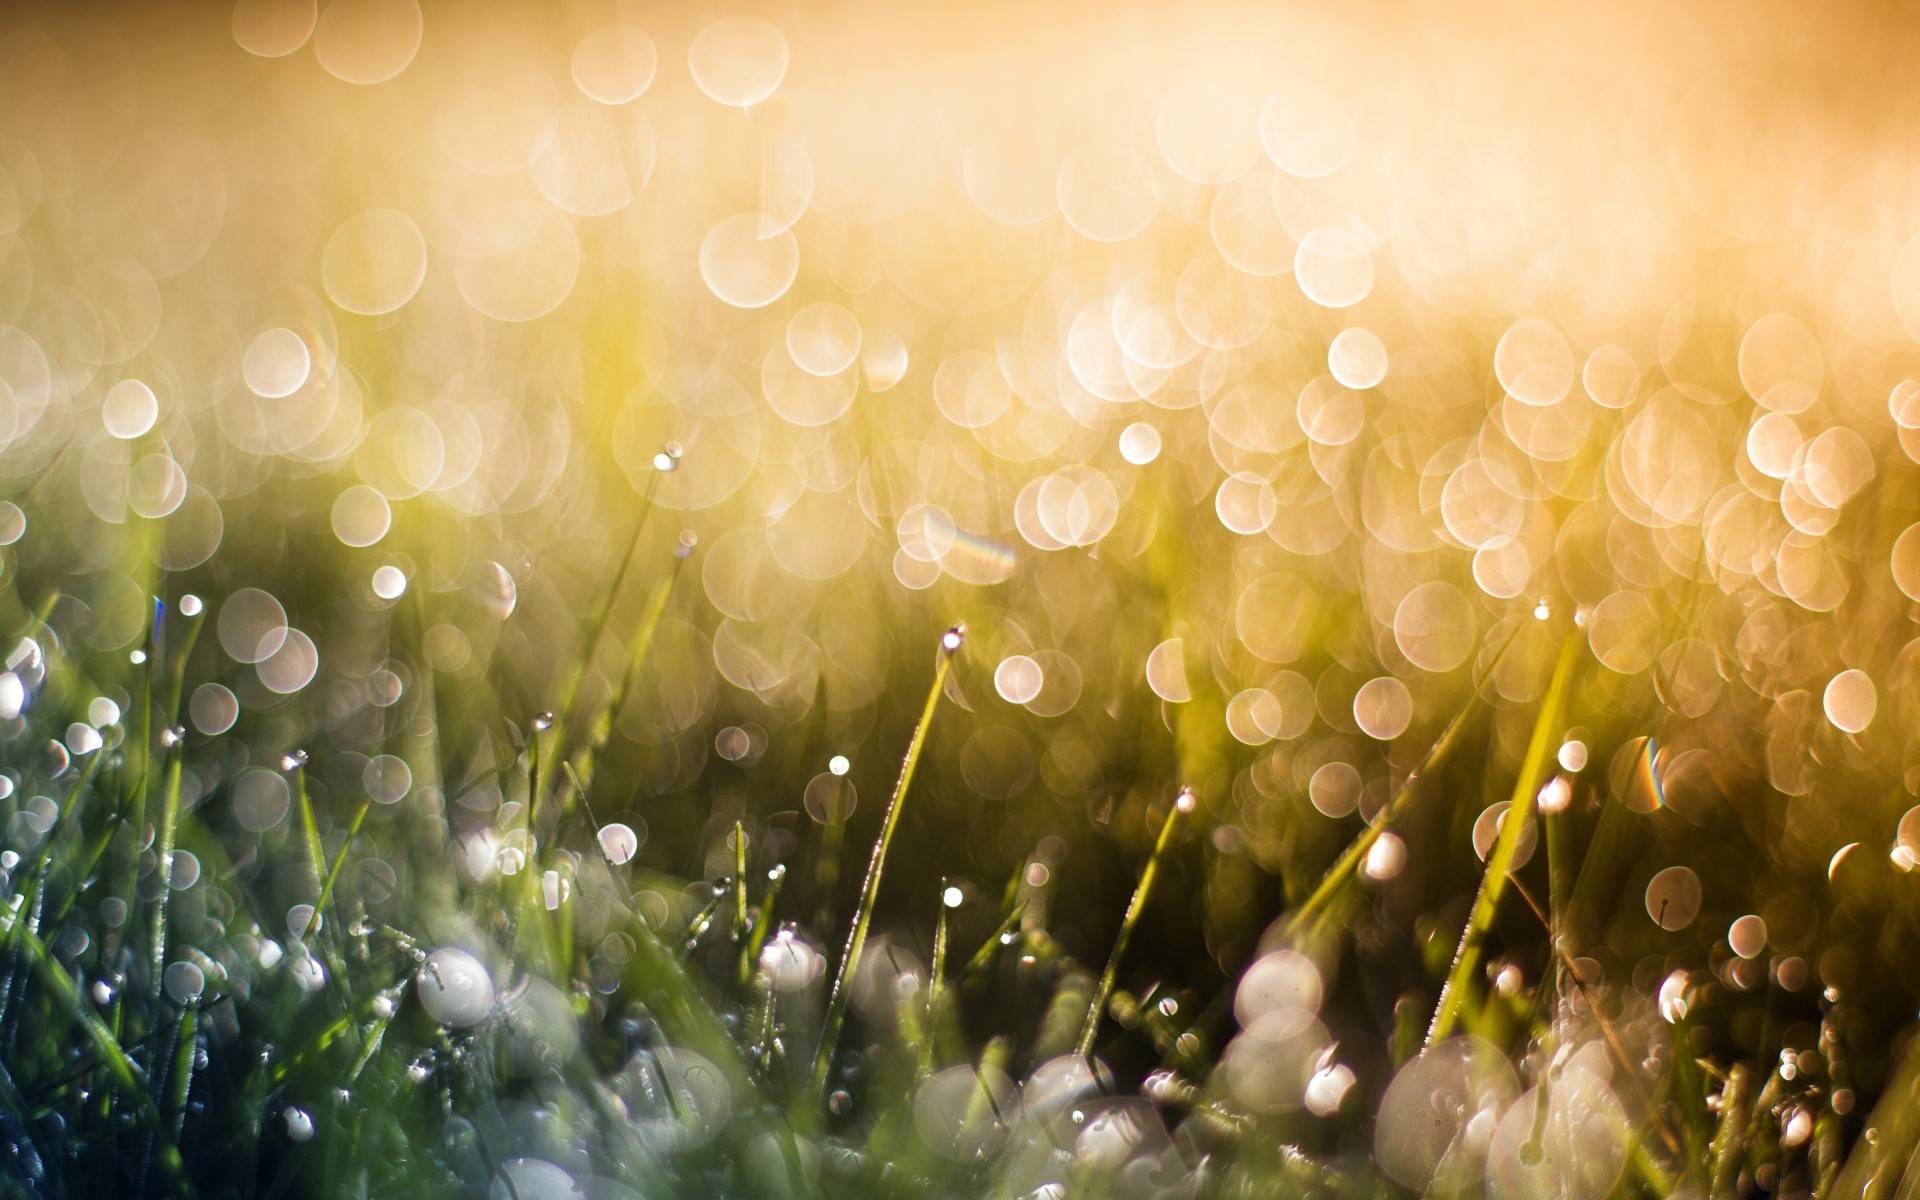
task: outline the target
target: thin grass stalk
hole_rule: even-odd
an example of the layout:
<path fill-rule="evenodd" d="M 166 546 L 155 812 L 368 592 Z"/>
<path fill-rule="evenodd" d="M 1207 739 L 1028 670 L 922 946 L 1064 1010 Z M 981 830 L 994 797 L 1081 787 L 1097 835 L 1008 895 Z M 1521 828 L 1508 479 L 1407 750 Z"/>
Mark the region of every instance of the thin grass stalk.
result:
<path fill-rule="evenodd" d="M 17 891 L 26 898 L 16 919 L 16 930 L 37 934 L 44 925 L 46 872 L 53 860 L 55 844 L 70 824 L 78 820 L 78 811 L 106 755 L 104 750 L 95 752 L 68 792 L 58 816 L 26 870 L 22 872 Z M 26 996 L 28 975 L 23 947 L 16 938 L 9 947 L 7 972 L 4 983 L 0 983 L 0 1048 L 0 1057 L 14 1053 Z M 72 888 L 50 924 L 56 928 L 73 902 L 79 888 Z"/>
<path fill-rule="evenodd" d="M 825 823 L 821 828 L 820 847 L 815 861 L 814 893 L 820 899 L 814 916 L 817 928 L 828 929 L 836 925 L 834 896 L 840 880 L 845 848 L 845 817 L 837 810 L 829 815 L 838 818 Z"/>
<path fill-rule="evenodd" d="M 632 686 L 647 658 L 665 612 L 692 548 L 687 533 L 677 545 L 672 567 L 667 574 L 655 583 L 629 644 L 629 651 L 614 691 L 588 730 L 585 742 L 579 753 L 577 797 L 581 803 L 588 803 L 588 790 L 593 780 L 596 757 L 610 736 L 612 724 L 624 706 Z M 562 762 L 569 762 L 576 756 L 566 753 L 565 747 L 556 743 L 556 754 Z"/>
<path fill-rule="evenodd" d="M 1722 1092 L 1718 1127 L 1709 1152 L 1710 1174 L 1708 1182 L 1708 1200 L 1723 1200 L 1734 1195 L 1740 1155 L 1743 1148 L 1743 1120 L 1750 1083 L 1749 1071 L 1745 1064 L 1734 1064 Z"/>
<path fill-rule="evenodd" d="M 27 1118 L 32 1113 L 28 1103 L 16 1086 L 4 1062 L 0 1062 L 0 1108 Z M 29 1119 L 22 1119 L 18 1126 L 23 1140 L 42 1163 L 49 1163 L 53 1161 L 42 1138 L 36 1133 L 34 1122 Z M 23 1194 L 32 1195 L 22 1189 Z"/>
<path fill-rule="evenodd" d="M 566 731 L 577 723 L 576 707 L 582 686 L 615 607 L 626 578 L 637 555 L 650 517 L 654 509 L 653 496 L 661 472 L 657 470 L 648 476 L 640 498 L 640 514 L 636 520 L 633 534 L 590 624 L 581 655 L 573 663 L 561 688 L 559 700 L 554 711 L 564 737 Z"/>
<path fill-rule="evenodd" d="M 294 773 L 295 797 L 305 852 L 312 872 L 316 899 L 324 887 L 327 874 L 326 862 L 306 777 L 305 752 L 296 752 L 298 758 Z"/>
<path fill-rule="evenodd" d="M 56 842 L 76 816 L 76 812 L 106 755 L 103 751 L 93 755 L 70 789 L 53 825 L 44 836 L 32 859 L 19 872 L 16 894 L 24 897 L 16 922 L 16 929 L 39 932 L 44 898 L 44 875 L 52 859 Z M 0 982 L 0 1043 L 11 1053 L 19 1021 L 18 1007 L 24 1001 L 26 980 L 24 948 L 15 940 L 9 949 L 5 980 Z"/>
<path fill-rule="evenodd" d="M 344 841 L 334 857 L 322 884 L 319 895 L 314 907 L 316 924 L 324 924 L 328 904 L 337 881 L 344 868 L 351 846 L 363 827 L 374 803 L 373 797 L 368 796 L 362 803 L 348 829 Z"/>
<path fill-rule="evenodd" d="M 0 1020 L 0 1058 L 11 1059 L 15 1051 L 21 1011 L 24 1006 L 29 972 L 24 969 L 25 950 L 16 936 L 9 958 L 9 964 L 4 982 L 0 984 L 0 1004 L 5 1005 Z M 36 889 L 28 895 L 14 918 L 17 933 L 37 934 L 41 926 L 41 917 L 44 906 L 44 894 Z"/>
<path fill-rule="evenodd" d="M 77 878 L 84 881 L 92 879 L 105 859 L 113 838 L 120 826 L 117 819 L 110 818 L 89 847 L 82 870 L 77 873 Z M 50 927 L 60 928 L 86 888 L 84 884 L 69 889 L 47 923 Z"/>
<path fill-rule="evenodd" d="M 997 1123 L 1003 1121 L 1005 1115 L 989 1081 L 995 1073 L 1003 1078 L 1012 1062 L 1014 1046 L 1013 1039 L 1004 1035 L 991 1038 L 982 1050 L 974 1071 L 975 1086 L 970 1092 L 963 1125 L 970 1128 L 987 1118 L 989 1112 Z"/>
<path fill-rule="evenodd" d="M 749 927 L 747 883 L 747 849 L 744 822 L 736 818 L 733 831 L 733 849 L 734 871 L 733 885 L 734 913 L 732 936 L 736 942 L 743 942 Z"/>
<path fill-rule="evenodd" d="M 881 884 L 886 856 L 899 821 L 907 794 L 950 671 L 952 657 L 962 643 L 965 631 L 957 625 L 942 635 L 935 673 L 907 748 L 902 767 L 876 841 L 844 953 L 837 967 L 813 1071 L 815 1101 L 824 1105 L 827 1097 L 831 1066 L 849 1000 L 848 981 L 858 966 Z"/>
<path fill-rule="evenodd" d="M 1181 818 L 1195 808 L 1196 796 L 1191 788 L 1182 788 L 1162 828 L 1130 900 L 1111 953 L 1094 992 L 1076 1046 L 1077 1054 L 1083 1059 L 1091 1056 L 1095 1039 L 1116 982 L 1118 970 L 1134 931 L 1145 909 L 1163 857 L 1171 845 Z"/>
<path fill-rule="evenodd" d="M 525 809 L 522 825 L 527 839 L 527 853 L 511 883 L 502 884 L 503 902 L 507 916 L 506 941 L 518 952 L 523 936 L 528 936 L 526 916 L 538 908 L 539 879 L 541 872 L 538 857 L 538 799 L 541 794 L 542 738 L 554 728 L 557 719 L 551 711 L 535 713 L 529 721 L 526 744 Z M 507 893 L 513 893 L 511 902 L 507 902 Z"/>
<path fill-rule="evenodd" d="M 106 751 L 94 752 L 83 770 L 78 774 L 59 809 L 55 822 L 44 836 L 24 871 L 17 871 L 17 891 L 29 894 L 42 884 L 44 874 L 53 857 L 55 844 L 71 823 L 78 819 L 78 811 L 106 756 Z"/>
<path fill-rule="evenodd" d="M 969 959 L 960 976 L 962 985 L 976 978 L 989 967 L 1000 949 L 1007 944 L 1006 939 L 1020 923 L 1026 912 L 1026 905 L 1024 901 L 1014 903 L 1000 923 Z"/>
<path fill-rule="evenodd" d="M 1544 700 L 1536 717 L 1524 760 L 1472 909 L 1425 1040 L 1429 1047 L 1447 1037 L 1458 1021 L 1472 977 L 1478 966 L 1485 937 L 1492 925 L 1507 884 L 1522 833 L 1531 816 L 1544 765 L 1549 757 L 1552 735 L 1558 727 L 1582 632 L 1576 627 L 1565 638 Z"/>
<path fill-rule="evenodd" d="M 1350 883 L 1379 837 L 1404 817 L 1421 786 L 1448 761 L 1464 739 L 1471 720 L 1478 715 L 1482 685 L 1495 672 L 1518 640 L 1518 628 L 1507 638 L 1472 689 L 1468 700 L 1455 714 L 1414 769 L 1394 792 L 1377 820 L 1368 824 L 1326 871 L 1312 893 L 1284 919 L 1285 940 L 1290 941 L 1318 920 L 1333 899 Z"/>
<path fill-rule="evenodd" d="M 750 982 L 771 927 L 772 915 L 787 872 L 785 864 L 778 864 L 768 872 L 767 887 L 763 893 L 760 907 L 750 930 L 742 945 L 739 964 L 739 978 L 743 988 Z"/>
<path fill-rule="evenodd" d="M 1553 969 L 1559 978 L 1570 979 L 1593 1017 L 1623 1079 L 1646 1102 L 1654 1123 L 1669 1151 L 1678 1155 L 1682 1149 L 1680 1139 L 1640 1078 L 1640 1068 L 1628 1055 L 1614 1024 L 1606 1015 L 1600 1000 L 1582 976 L 1563 939 L 1554 934 L 1550 915 L 1517 877 L 1508 881 L 1548 934 Z"/>
<path fill-rule="evenodd" d="M 140 820 L 144 821 L 144 806 L 154 768 L 153 691 L 154 672 L 159 668 L 160 647 L 158 640 L 164 602 L 153 596 L 149 628 L 143 649 L 143 660 L 139 666 L 140 709 L 138 726 L 139 746 L 139 766 L 132 791 L 141 810 Z"/>
<path fill-rule="evenodd" d="M 152 908 L 149 956 L 149 1000 L 157 1006 L 161 998 L 167 949 L 168 921 L 184 756 L 184 746 L 176 745 L 169 759 L 162 791 L 162 809 L 155 839 L 157 884 L 158 892 Z"/>
<path fill-rule="evenodd" d="M 191 1086 L 196 1047 L 199 1004 L 197 998 L 186 1003 L 176 1030 L 176 1039 L 168 1081 L 167 1099 L 164 1114 L 166 1126 L 176 1141 L 180 1138 L 184 1125 L 187 1101 Z"/>
<path fill-rule="evenodd" d="M 159 887 L 151 917 L 149 998 L 157 1006 L 163 985 L 168 913 L 184 751 L 183 741 L 174 731 L 184 681 L 186 662 L 195 644 L 206 612 L 203 606 L 186 617 L 178 652 L 167 655 L 168 663 L 154 665 L 164 671 L 165 684 L 166 749 L 170 750 L 165 782 L 162 789 L 160 821 L 154 839 Z M 138 858 L 136 854 L 129 863 L 125 896 L 131 902 L 136 890 Z M 113 1029 L 121 1029 L 124 988 L 115 1004 Z M 161 653 L 165 652 L 163 623 L 153 638 Z M 144 789 L 140 800 L 142 826 L 147 805 Z M 136 837 L 142 830 L 136 825 Z"/>
<path fill-rule="evenodd" d="M 935 1045 L 938 1035 L 945 981 L 945 960 L 948 952 L 949 936 L 949 907 L 946 901 L 947 880 L 944 876 L 941 881 L 932 951 L 929 967 L 929 980 L 927 1002 L 926 1036 L 921 1045 L 918 1065 L 920 1077 L 924 1078 L 931 1075 L 935 1059 Z"/>

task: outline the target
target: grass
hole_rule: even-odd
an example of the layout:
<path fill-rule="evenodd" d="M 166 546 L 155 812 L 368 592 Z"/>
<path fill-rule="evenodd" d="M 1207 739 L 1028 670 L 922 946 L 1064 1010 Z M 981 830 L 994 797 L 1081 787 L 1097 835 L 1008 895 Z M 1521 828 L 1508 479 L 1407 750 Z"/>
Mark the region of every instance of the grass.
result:
<path fill-rule="evenodd" d="M 846 946 L 837 966 L 827 1004 L 826 1016 L 813 1070 L 814 1091 L 822 1103 L 826 1102 L 841 1031 L 850 997 L 848 982 L 859 966 L 881 887 L 886 859 L 904 807 L 904 803 L 949 674 L 953 654 L 963 645 L 964 631 L 957 626 L 942 634 L 934 677 L 909 742 L 898 780 L 888 803 L 851 922 Z M 743 836 L 736 844 L 744 847 Z"/>
<path fill-rule="evenodd" d="M 303 6 L 247 3 L 199 18 L 40 9 L 0 40 L 17 94 L 0 139 L 0 1190 L 0 1199 L 1127 1200 L 1906 1197 L 1920 1145 L 1920 786 L 1912 597 L 1920 595 L 1911 345 L 1920 281 L 1891 197 L 1908 104 L 1858 85 L 1897 69 L 1796 83 L 1759 52 L 1774 25 L 1796 70 L 1843 46 L 1820 21 L 1608 25 L 1397 19 L 1352 27 L 1351 93 L 1264 53 L 1270 35 L 1340 76 L 1339 28 L 1244 11 L 1003 28 L 970 9 L 920 42 L 792 15 L 778 40 L 756 25 L 644 11 L 659 45 L 540 6 L 460 36 L 427 4 L 420 64 L 372 86 L 339 75 L 404 20 L 359 37 L 344 6 L 295 54 L 249 53 Z M 789 43 L 793 78 L 768 98 L 712 95 L 735 70 Z M 1688 73 L 1719 45 L 1765 64 L 1757 95 Z M 310 679 L 257 663 L 260 626 L 319 655 Z M 1682 47 L 1672 80 L 1652 50 L 1557 68 L 1565 45 Z M 646 61 L 645 95 L 602 105 L 587 81 Z M 784 218 L 740 239 L 740 205 Z"/>
<path fill-rule="evenodd" d="M 244 891 L 225 929 L 184 937 L 168 855 L 194 846 L 201 873 L 232 879 L 221 836 L 184 790 L 191 747 L 161 735 L 151 755 L 99 750 L 44 778 L 18 766 L 21 790 L 56 786 L 58 817 L 12 874 L 18 899 L 3 933 L 19 973 L 0 1027 L 12 1041 L 0 1106 L 17 1115 L 12 1184 L 29 1194 L 76 1195 L 107 1179 L 155 1195 L 462 1194 L 490 1176 L 539 1191 L 512 1161 L 539 1158 L 654 1195 L 1010 1194 L 1036 1145 L 1066 1146 L 1063 1181 L 1089 1195 L 1121 1194 L 1116 1167 L 1079 1132 L 1090 1112 L 1137 1113 L 1123 1097 L 1142 1087 L 1164 1121 L 1202 1139 L 1164 1162 L 1203 1194 L 1246 1195 L 1272 1187 L 1369 1197 L 1381 1186 L 1350 1138 L 1366 1130 L 1366 1103 L 1341 1095 L 1320 1116 L 1250 1098 L 1233 1065 L 1261 1024 L 1210 1050 L 1231 985 L 1207 997 L 1158 966 L 1130 968 L 1129 947 L 1156 922 L 1163 874 L 1185 860 L 1203 810 L 1191 788 L 1165 813 L 1094 980 L 1029 905 L 1052 898 L 1017 878 L 991 914 L 940 878 L 926 968 L 910 953 L 913 923 L 894 920 L 880 960 L 871 931 L 900 905 L 884 889 L 962 640 L 945 634 L 829 978 L 800 909 L 779 917 L 791 862 L 760 869 L 746 820 L 731 821 L 726 877 L 691 887 L 699 906 L 649 916 L 638 899 L 665 881 L 607 857 L 590 785 L 594 760 L 667 611 L 677 564 L 650 583 L 616 681 L 574 752 L 537 721 L 522 761 L 529 860 L 464 886 L 465 936 L 488 963 L 498 1003 L 479 1026 L 437 1027 L 407 982 L 440 932 L 392 927 L 341 885 L 372 847 L 374 800 L 317 802 L 307 754 L 285 754 L 290 813 L 270 853 L 302 882 L 316 914 L 305 937 L 275 934 L 260 891 Z M 1425 1019 L 1429 1052 L 1463 1030 L 1512 1052 L 1603 1043 L 1631 1121 L 1622 1128 L 1623 1194 L 1718 1194 L 1798 1178 L 1818 1196 L 1860 1194 L 1917 1135 L 1891 1079 L 1867 1142 L 1827 1097 L 1762 1062 L 1696 1042 L 1700 1015 L 1677 1017 L 1651 1072 L 1635 1059 L 1653 1031 L 1630 992 L 1588 985 L 1563 907 L 1593 903 L 1578 823 L 1605 824 L 1620 798 L 1538 817 L 1533 804 L 1568 725 L 1585 642 L 1578 628 L 1561 636 L 1516 767 L 1505 773 L 1511 797 Z M 1358 826 L 1303 901 L 1278 914 L 1269 948 L 1297 947 L 1331 988 L 1342 958 L 1337 935 L 1375 884 L 1359 866 L 1388 830 L 1407 840 L 1458 818 L 1448 801 L 1471 771 L 1453 760 L 1491 709 L 1463 706 L 1371 823 Z M 570 924 L 584 891 L 553 899 L 556 867 L 574 890 L 608 886 L 633 952 L 610 985 L 592 980 Z M 142 933 L 61 952 L 43 938 L 101 913 L 110 893 L 128 900 L 117 929 Z M 155 728 L 170 729 L 196 625 L 136 677 L 165 680 Z M 45 704 L 54 725 L 88 693 L 90 664 L 57 661 L 60 641 L 39 618 L 18 635 L 47 637 L 50 668 L 80 689 Z M 1517 862 L 1530 821 L 1548 826 L 1543 906 Z M 141 812 L 155 814 L 149 889 L 122 884 Z M 1481 969 L 1494 952 L 1500 966 L 1541 961 L 1517 993 Z M 1826 1100 L 1818 1136 L 1785 1142 L 1793 1114 Z M 1004 1079 L 1028 1072 L 1026 1106 L 1007 1107 Z M 1503 893 L 1519 890 L 1533 925 L 1502 916 Z M 950 1100 L 940 1081 L 957 1065 L 976 1082 Z M 167 983 L 188 962 L 204 989 Z"/>

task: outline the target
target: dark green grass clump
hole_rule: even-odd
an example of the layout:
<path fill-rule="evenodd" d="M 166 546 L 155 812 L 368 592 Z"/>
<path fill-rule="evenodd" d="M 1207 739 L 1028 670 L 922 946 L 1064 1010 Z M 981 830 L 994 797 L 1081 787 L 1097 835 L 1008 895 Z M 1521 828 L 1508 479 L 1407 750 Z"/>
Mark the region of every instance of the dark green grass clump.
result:
<path fill-rule="evenodd" d="M 1882 989 L 1836 983 L 1870 947 L 1836 936 L 1818 957 L 1768 950 L 1767 917 L 1747 916 L 1704 956 L 1665 934 L 1749 900 L 1713 852 L 1682 876 L 1656 875 L 1640 912 L 1641 861 L 1673 835 L 1659 745 L 1576 713 L 1588 664 L 1579 629 L 1548 614 L 1488 651 L 1485 670 L 1539 673 L 1511 767 L 1498 749 L 1513 710 L 1470 700 L 1346 846 L 1304 845 L 1271 894 L 1266 933 L 1237 954 L 1243 979 L 1197 968 L 1184 944 L 1202 935 L 1237 829 L 1209 821 L 1208 797 L 1173 780 L 1135 782 L 1137 833 L 1083 866 L 1052 833 L 998 882 L 959 872 L 915 807 L 916 779 L 942 773 L 944 709 L 967 704 L 962 629 L 903 666 L 926 690 L 872 737 L 905 757 L 884 810 L 850 819 L 850 763 L 815 778 L 802 827 L 780 800 L 716 811 L 706 862 L 659 862 L 664 832 L 639 856 L 649 815 L 665 828 L 691 793 L 608 814 L 610 732 L 669 602 L 686 541 L 669 569 L 641 586 L 618 576 L 587 620 L 581 656 L 554 676 L 555 709 L 479 737 L 446 728 L 432 668 L 420 663 L 372 742 L 236 740 L 189 732 L 181 713 L 207 655 L 202 602 L 182 592 L 160 601 L 139 651 L 89 656 L 58 595 L 8 612 L 9 673 L 25 710 L 5 728 L 7 913 L 0 945 L 0 1104 L 9 1188 L 21 1195 L 652 1197 L 661 1196 L 1369 1196 L 1425 1190 L 1503 1195 L 1862 1195 L 1902 1176 L 1914 1139 L 1911 1063 Z M 1486 864 L 1459 861 L 1463 795 L 1506 790 L 1509 814 L 1475 841 Z M 1865 893 L 1895 881 L 1843 851 L 1824 883 Z"/>

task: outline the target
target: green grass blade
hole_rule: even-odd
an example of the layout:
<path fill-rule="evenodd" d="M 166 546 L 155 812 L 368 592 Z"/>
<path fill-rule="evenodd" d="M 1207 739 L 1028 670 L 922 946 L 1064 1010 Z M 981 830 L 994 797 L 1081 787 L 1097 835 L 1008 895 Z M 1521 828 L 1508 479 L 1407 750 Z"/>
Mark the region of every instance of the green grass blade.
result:
<path fill-rule="evenodd" d="M 168 922 L 184 757 L 178 746 L 170 756 L 162 792 L 162 809 L 155 839 L 158 892 L 151 911 L 151 928 L 149 950 L 149 1000 L 157 1005 L 162 994 L 168 935 Z"/>
<path fill-rule="evenodd" d="M 149 999 L 157 1005 L 162 992 L 167 942 L 167 926 L 185 749 L 171 729 L 177 719 L 187 660 L 197 640 L 205 615 L 205 608 L 184 617 L 184 630 L 177 652 L 170 654 L 165 670 L 168 763 L 161 796 L 161 812 L 154 839 L 159 887 L 151 915 L 149 955 Z M 129 866 L 127 898 L 135 896 L 133 872 L 137 870 L 137 858 Z M 116 1010 L 115 1027 L 120 1021 Z"/>
<path fill-rule="evenodd" d="M 567 731 L 577 724 L 579 714 L 575 712 L 583 685 L 629 572 L 639 553 L 641 542 L 654 508 L 653 497 L 660 473 L 657 469 L 649 475 L 639 503 L 639 512 L 632 535 L 608 588 L 590 621 L 580 655 L 572 663 L 560 688 L 558 701 L 554 710 L 563 740 Z"/>
<path fill-rule="evenodd" d="M 370 795 L 362 803 L 348 829 L 344 840 L 327 872 L 315 905 L 315 916 L 323 921 L 332 892 L 346 862 L 351 846 L 364 825 L 374 802 Z"/>
<path fill-rule="evenodd" d="M 1183 788 L 1162 826 L 1154 847 L 1131 898 L 1107 963 L 1093 994 L 1076 1047 L 1079 1057 L 1089 1057 L 1116 980 L 1118 970 L 1129 942 L 1148 901 L 1164 855 L 1171 844 L 1181 818 L 1195 807 L 1195 794 L 1191 788 Z"/>
<path fill-rule="evenodd" d="M 164 1112 L 165 1125 L 175 1139 L 179 1139 L 184 1124 L 186 1105 L 191 1086 L 197 1035 L 198 1001 L 187 1003 L 181 1015 L 176 1035 L 175 1051 L 168 1075 L 167 1103 Z"/>
<path fill-rule="evenodd" d="M 739 979 L 743 987 L 751 980 L 771 927 L 773 913 L 787 873 L 786 865 L 778 864 L 768 872 L 767 885 L 759 909 L 752 926 L 742 945 L 739 967 Z"/>
<path fill-rule="evenodd" d="M 317 895 L 324 887 L 327 877 L 324 852 L 307 783 L 305 762 L 301 761 L 295 770 L 295 794 L 303 842 Z"/>
<path fill-rule="evenodd" d="M 733 832 L 734 868 L 733 890 L 734 912 L 732 935 L 736 941 L 743 941 L 748 930 L 748 899 L 746 879 L 747 865 L 746 834 L 743 821 L 736 819 Z"/>
<path fill-rule="evenodd" d="M 684 553 L 676 553 L 672 569 L 653 586 L 638 625 L 629 640 L 629 649 L 618 681 L 602 710 L 589 727 L 585 744 L 576 755 L 569 754 L 556 740 L 562 762 L 578 758 L 578 800 L 585 804 L 593 778 L 596 757 L 610 736 L 612 724 L 624 706 L 632 686 L 646 660 L 688 555 Z M 690 550 L 691 546 L 684 539 L 679 545 L 682 550 Z"/>
<path fill-rule="evenodd" d="M 984 972 L 1006 943 L 1006 939 L 1019 924 L 1026 913 L 1026 905 L 1024 901 L 1014 903 L 995 930 L 980 946 L 971 957 L 961 973 L 961 979 L 963 983 L 977 977 Z"/>
<path fill-rule="evenodd" d="M 1745 1064 L 1733 1064 L 1722 1092 L 1718 1125 L 1709 1154 L 1710 1168 L 1709 1197 L 1718 1200 L 1735 1195 L 1735 1183 L 1744 1140 L 1743 1136 L 1750 1083 L 1749 1071 Z"/>
<path fill-rule="evenodd" d="M 1482 881 L 1426 1037 L 1428 1047 L 1447 1037 L 1459 1020 L 1469 984 L 1478 967 L 1484 939 L 1496 915 L 1523 832 L 1531 816 L 1544 767 L 1550 757 L 1553 736 L 1560 725 L 1567 689 L 1584 631 L 1576 628 L 1565 637 L 1549 687 L 1535 720 L 1529 743 L 1500 832 L 1488 859 Z"/>
<path fill-rule="evenodd" d="M 949 944 L 949 907 L 946 902 L 947 879 L 943 877 L 940 886 L 932 951 L 929 964 L 929 982 L 927 990 L 926 1036 L 922 1040 L 918 1067 L 921 1078 L 931 1075 L 936 1059 L 936 1049 L 943 1007 L 943 995 L 945 988 L 945 965 Z"/>
<path fill-rule="evenodd" d="M 1394 793 L 1378 819 L 1367 826 L 1329 867 L 1312 893 L 1287 916 L 1284 928 L 1288 942 L 1319 921 L 1333 901 L 1350 883 L 1379 837 L 1402 819 L 1425 782 L 1447 762 L 1465 738 L 1465 734 L 1481 706 L 1481 684 L 1496 671 L 1519 638 L 1517 632 L 1504 642 L 1468 698 L 1448 723 L 1422 759 Z"/>
<path fill-rule="evenodd" d="M 847 984 L 859 962 L 878 895 L 887 854 L 936 709 L 948 678 L 953 654 L 959 649 L 965 632 L 957 625 L 942 635 L 935 673 L 906 751 L 902 767 L 875 844 L 859 902 L 854 915 L 846 947 L 836 971 L 813 1071 L 815 1098 L 825 1104 L 833 1059 L 849 999 Z"/>

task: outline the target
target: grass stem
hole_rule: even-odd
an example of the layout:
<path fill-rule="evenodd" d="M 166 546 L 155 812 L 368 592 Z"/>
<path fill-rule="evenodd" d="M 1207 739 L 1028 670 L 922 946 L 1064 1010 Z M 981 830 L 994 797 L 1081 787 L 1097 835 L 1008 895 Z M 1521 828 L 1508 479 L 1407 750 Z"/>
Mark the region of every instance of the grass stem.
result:
<path fill-rule="evenodd" d="M 1458 709 L 1423 758 L 1392 795 L 1379 817 L 1365 828 L 1326 871 L 1312 893 L 1286 917 L 1284 928 L 1289 943 L 1321 918 L 1337 895 L 1351 882 L 1379 837 L 1404 817 L 1422 785 L 1445 764 L 1465 738 L 1471 719 L 1478 715 L 1481 684 L 1496 671 L 1519 638 L 1516 631 L 1500 647 L 1472 691 L 1469 701 Z"/>
<path fill-rule="evenodd" d="M 860 962 L 881 885 L 885 861 L 938 704 L 945 687 L 954 654 L 965 639 L 963 627 L 955 626 L 942 634 L 935 672 L 905 754 L 902 767 L 876 840 L 844 953 L 836 970 L 813 1072 L 815 1098 L 825 1104 L 833 1060 L 849 1000 L 848 984 Z"/>
<path fill-rule="evenodd" d="M 1170 846 L 1181 818 L 1196 806 L 1196 797 L 1192 788 L 1182 788 L 1158 835 L 1155 845 L 1133 893 L 1108 960 L 1093 994 L 1076 1047 L 1078 1055 L 1084 1059 L 1090 1056 L 1107 1005 L 1110 1000 L 1123 956 L 1149 899 L 1162 859 Z"/>
<path fill-rule="evenodd" d="M 1540 779 L 1550 755 L 1552 737 L 1559 726 L 1570 677 L 1584 633 L 1578 627 L 1566 635 L 1547 692 L 1535 720 L 1528 747 L 1494 846 L 1489 854 L 1482 881 L 1426 1037 L 1428 1047 L 1447 1037 L 1459 1020 L 1469 985 L 1478 967 L 1484 939 L 1491 927 L 1510 876 L 1522 834 L 1531 816 Z"/>

